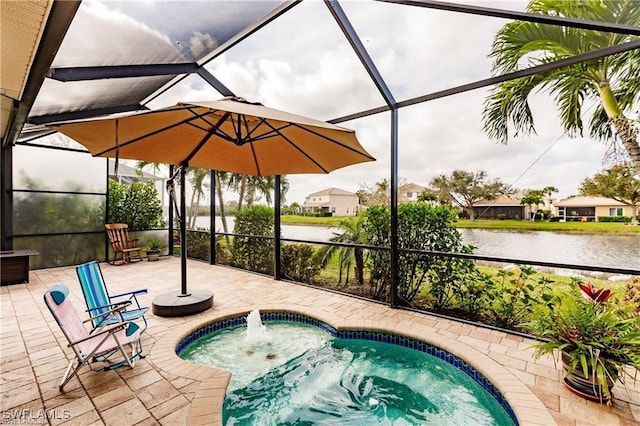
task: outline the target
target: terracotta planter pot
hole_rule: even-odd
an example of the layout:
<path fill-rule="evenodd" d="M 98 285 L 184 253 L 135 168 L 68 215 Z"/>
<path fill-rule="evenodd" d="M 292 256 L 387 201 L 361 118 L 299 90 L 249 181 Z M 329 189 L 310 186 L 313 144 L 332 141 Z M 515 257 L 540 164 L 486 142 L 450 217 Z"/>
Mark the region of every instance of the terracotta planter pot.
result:
<path fill-rule="evenodd" d="M 603 387 L 598 378 L 593 376 L 590 371 L 588 376 L 585 376 L 581 368 L 577 368 L 568 374 L 570 363 L 570 356 L 563 352 L 562 355 L 564 378 L 564 382 L 566 386 L 571 392 L 588 400 L 604 404 L 610 404 L 613 394 L 612 390 L 614 383 L 611 379 L 607 378 L 607 384 L 611 397 L 606 398 Z"/>

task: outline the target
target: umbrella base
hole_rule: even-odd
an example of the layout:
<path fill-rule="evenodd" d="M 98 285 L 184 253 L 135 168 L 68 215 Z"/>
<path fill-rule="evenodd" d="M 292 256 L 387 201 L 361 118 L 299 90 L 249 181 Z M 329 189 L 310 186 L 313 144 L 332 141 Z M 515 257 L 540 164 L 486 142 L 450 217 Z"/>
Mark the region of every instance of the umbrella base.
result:
<path fill-rule="evenodd" d="M 152 307 L 152 312 L 156 315 L 163 317 L 176 317 L 192 315 L 202 312 L 213 306 L 213 293 L 209 291 L 195 290 L 186 294 L 174 293 L 165 293 L 158 296 L 153 300 Z"/>

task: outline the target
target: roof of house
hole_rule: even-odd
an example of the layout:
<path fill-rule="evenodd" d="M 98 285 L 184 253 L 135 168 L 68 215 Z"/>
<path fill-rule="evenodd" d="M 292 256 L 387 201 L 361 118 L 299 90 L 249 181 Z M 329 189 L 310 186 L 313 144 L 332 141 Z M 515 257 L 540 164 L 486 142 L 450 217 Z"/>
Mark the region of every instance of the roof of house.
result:
<path fill-rule="evenodd" d="M 163 180 L 163 177 L 159 177 L 150 173 L 143 171 L 140 174 L 135 168 L 119 162 L 118 167 L 118 172 L 117 179 L 122 183 L 130 183 L 138 181 L 146 182 L 152 180 L 156 181 Z M 108 161 L 109 177 L 115 179 L 116 179 L 115 168 L 115 160 L 109 159 Z"/>
<path fill-rule="evenodd" d="M 557 207 L 585 207 L 608 206 L 624 206 L 625 204 L 610 198 L 604 197 L 573 196 L 559 201 L 553 204 Z"/>
<path fill-rule="evenodd" d="M 308 195 L 307 198 L 309 197 L 327 195 L 344 195 L 355 196 L 356 194 L 348 191 L 333 187 L 332 188 L 328 188 Z"/>
<path fill-rule="evenodd" d="M 480 200 L 472 204 L 475 207 L 498 206 L 521 206 L 520 200 L 513 199 L 503 195 L 501 195 L 491 200 L 485 200 L 487 199 Z"/>
<path fill-rule="evenodd" d="M 403 192 L 423 192 L 427 189 L 426 188 L 420 185 L 413 183 L 408 183 L 399 187 L 399 190 Z"/>

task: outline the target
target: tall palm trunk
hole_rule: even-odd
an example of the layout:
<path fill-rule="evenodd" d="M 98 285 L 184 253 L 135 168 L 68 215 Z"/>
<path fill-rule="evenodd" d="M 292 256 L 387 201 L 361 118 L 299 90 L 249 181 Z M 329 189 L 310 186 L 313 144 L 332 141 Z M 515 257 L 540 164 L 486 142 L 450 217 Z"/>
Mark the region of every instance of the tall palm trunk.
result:
<path fill-rule="evenodd" d="M 222 191 L 222 187 L 218 172 L 215 172 L 215 184 L 219 205 L 221 219 L 223 230 L 225 234 L 225 239 L 228 247 L 232 247 L 231 246 L 230 238 L 228 234 L 228 227 L 225 214 L 224 207 L 224 203 Z M 210 213 L 215 215 L 215 211 Z"/>
<path fill-rule="evenodd" d="M 241 179 L 239 192 L 238 203 L 238 210 L 241 210 L 243 206 L 243 203 L 245 195 L 247 179 L 247 175 L 243 175 Z"/>
<path fill-rule="evenodd" d="M 362 249 L 358 248 L 354 248 L 355 269 L 356 279 L 359 285 L 364 285 L 364 254 Z"/>
<path fill-rule="evenodd" d="M 189 212 L 189 216 L 187 224 L 187 228 L 192 229 L 196 228 L 194 227 L 198 208 L 197 203 L 195 203 L 197 191 L 193 191 L 192 196 L 190 202 Z"/>
<path fill-rule="evenodd" d="M 631 119 L 625 117 L 619 106 L 608 82 L 604 82 L 599 85 L 599 92 L 603 107 L 616 133 L 619 137 L 623 146 L 627 151 L 632 161 L 637 173 L 640 173 L 640 141 L 638 138 L 638 130 L 633 125 Z"/>

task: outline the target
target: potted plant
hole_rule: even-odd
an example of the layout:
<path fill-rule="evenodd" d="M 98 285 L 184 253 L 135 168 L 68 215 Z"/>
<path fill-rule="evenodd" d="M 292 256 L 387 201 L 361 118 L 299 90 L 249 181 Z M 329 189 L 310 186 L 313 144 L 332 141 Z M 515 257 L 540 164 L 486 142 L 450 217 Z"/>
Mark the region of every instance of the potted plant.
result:
<path fill-rule="evenodd" d="M 557 297 L 550 309 L 538 311 L 531 322 L 527 324 L 528 329 L 542 341 L 534 346 L 536 358 L 547 354 L 556 355 L 561 354 L 565 376 L 563 381 L 569 390 L 587 399 L 610 405 L 612 397 L 611 389 L 616 381 L 623 383 L 626 377 L 636 380 L 636 374 L 640 369 L 640 317 L 637 304 L 616 296 L 609 289 L 596 289 L 590 284 L 577 283 L 579 288 Z"/>
<path fill-rule="evenodd" d="M 159 258 L 160 252 L 164 249 L 165 245 L 163 242 L 156 238 L 152 238 L 147 240 L 145 244 L 145 249 L 148 261 L 157 261 Z"/>

